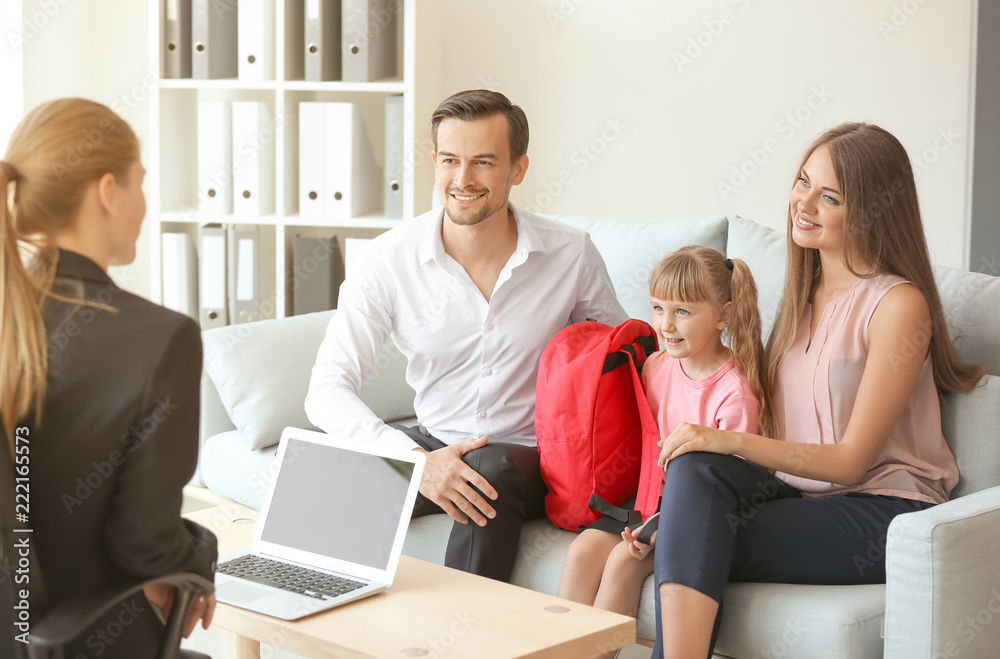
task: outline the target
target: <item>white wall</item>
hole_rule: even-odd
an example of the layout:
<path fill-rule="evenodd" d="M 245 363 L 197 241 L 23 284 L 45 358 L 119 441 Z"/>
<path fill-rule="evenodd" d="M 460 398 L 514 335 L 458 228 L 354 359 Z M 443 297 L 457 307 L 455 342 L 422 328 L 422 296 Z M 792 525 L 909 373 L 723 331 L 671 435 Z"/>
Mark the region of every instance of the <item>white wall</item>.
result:
<path fill-rule="evenodd" d="M 24 36 L 24 109 L 29 109 L 44 101 L 66 96 L 81 96 L 109 105 L 128 121 L 140 140 L 144 165 L 151 168 L 147 152 L 149 127 L 147 90 L 152 79 L 147 68 L 147 2 L 142 0 L 23 0 Z M 149 259 L 150 239 L 144 230 L 139 240 L 136 260 L 130 267 L 111 268 L 111 274 L 120 285 L 143 295 L 149 295 Z"/>
<path fill-rule="evenodd" d="M 825 129 L 849 119 L 876 122 L 895 134 L 918 162 L 920 198 L 933 258 L 939 263 L 961 267 L 966 264 L 972 24 L 975 0 L 847 0 L 819 3 L 790 0 L 703 0 L 695 2 L 564 0 L 447 1 L 450 11 L 443 11 L 444 92 L 483 85 L 503 92 L 526 110 L 532 129 L 529 174 L 513 201 L 548 212 L 633 220 L 697 219 L 736 213 L 774 227 L 783 227 L 789 188 L 804 146 Z M 743 166 L 751 175 L 744 179 L 732 173 Z"/>
<path fill-rule="evenodd" d="M 918 163 L 920 195 L 934 261 L 963 268 L 967 262 L 973 14 L 976 0 L 843 0 L 818 4 L 783 0 L 701 0 L 697 2 L 578 0 L 418 0 L 441 3 L 444 93 L 484 86 L 502 91 L 526 109 L 532 129 L 529 176 L 512 197 L 516 203 L 548 212 L 639 221 L 693 219 L 739 214 L 778 228 L 783 225 L 788 190 L 803 147 L 823 130 L 848 119 L 877 122 L 897 135 Z M 144 140 L 148 134 L 147 2 L 140 0 L 23 0 L 25 20 L 43 23 L 25 43 L 25 108 L 53 97 L 78 94 L 116 106 Z M 132 290 L 148 294 L 149 238 L 143 235 L 135 265 L 116 275 Z M 743 183 L 732 171 L 741 167 L 753 172 Z"/>
<path fill-rule="evenodd" d="M 23 54 L 22 9 L 18 3 L 6 3 L 0 6 L 0 87 L 3 91 L 3 101 L 0 105 L 0 159 L 2 159 L 11 132 L 23 114 Z"/>

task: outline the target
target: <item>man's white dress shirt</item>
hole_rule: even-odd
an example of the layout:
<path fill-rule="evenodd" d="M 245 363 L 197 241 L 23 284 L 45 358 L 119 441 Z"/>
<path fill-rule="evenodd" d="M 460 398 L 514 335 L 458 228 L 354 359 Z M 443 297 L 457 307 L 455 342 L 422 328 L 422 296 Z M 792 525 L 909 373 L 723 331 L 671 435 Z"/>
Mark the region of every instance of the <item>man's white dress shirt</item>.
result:
<path fill-rule="evenodd" d="M 539 356 L 552 337 L 566 326 L 589 318 L 616 326 L 628 317 L 617 299 L 603 260 L 585 231 L 511 207 L 517 226 L 516 249 L 502 270 L 488 302 L 461 265 L 445 252 L 442 239 L 443 209 L 435 209 L 377 237 L 368 246 L 363 261 L 341 288 L 338 309 L 331 319 L 313 369 L 305 407 L 309 421 L 330 434 L 345 439 L 370 439 L 386 446 L 411 449 L 418 446 L 403 433 L 384 424 L 357 396 L 363 383 L 373 373 L 381 348 L 389 337 L 407 359 L 406 380 L 416 392 L 414 407 L 418 420 L 435 437 L 451 445 L 479 435 L 530 446 L 537 444 L 534 431 L 535 389 Z"/>

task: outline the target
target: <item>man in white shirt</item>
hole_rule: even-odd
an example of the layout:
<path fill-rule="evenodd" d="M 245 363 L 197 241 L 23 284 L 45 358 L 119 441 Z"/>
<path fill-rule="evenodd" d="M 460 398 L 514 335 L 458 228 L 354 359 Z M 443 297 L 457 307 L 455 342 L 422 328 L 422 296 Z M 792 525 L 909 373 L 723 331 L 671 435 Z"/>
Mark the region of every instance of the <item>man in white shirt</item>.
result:
<path fill-rule="evenodd" d="M 444 209 L 432 210 L 374 239 L 361 264 L 341 288 L 339 304 L 317 356 L 305 405 L 310 421 L 330 434 L 348 438 L 368 438 L 381 444 L 428 452 L 414 516 L 443 511 L 456 519 L 449 541 L 445 565 L 507 582 L 517 553 L 522 522 L 544 515 L 545 486 L 541 478 L 534 429 L 535 386 L 539 356 L 551 338 L 565 326 L 590 318 L 615 326 L 628 317 L 616 297 L 605 265 L 586 232 L 514 208 L 508 202 L 509 189 L 523 180 L 527 167 L 528 125 L 523 111 L 500 93 L 479 90 L 461 92 L 443 101 L 432 117 L 435 178 Z M 386 425 L 357 397 L 364 381 L 371 375 L 383 344 L 390 337 L 408 360 L 406 378 L 416 392 L 414 406 L 420 425 L 409 429 Z"/>

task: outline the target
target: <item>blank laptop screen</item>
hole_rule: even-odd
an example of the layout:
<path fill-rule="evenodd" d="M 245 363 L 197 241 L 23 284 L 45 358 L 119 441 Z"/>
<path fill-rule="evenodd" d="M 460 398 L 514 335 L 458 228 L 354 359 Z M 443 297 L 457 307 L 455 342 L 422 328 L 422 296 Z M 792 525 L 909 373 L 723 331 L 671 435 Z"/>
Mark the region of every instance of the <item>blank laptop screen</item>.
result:
<path fill-rule="evenodd" d="M 412 463 L 289 438 L 260 540 L 384 570 L 387 566 L 414 467 Z"/>

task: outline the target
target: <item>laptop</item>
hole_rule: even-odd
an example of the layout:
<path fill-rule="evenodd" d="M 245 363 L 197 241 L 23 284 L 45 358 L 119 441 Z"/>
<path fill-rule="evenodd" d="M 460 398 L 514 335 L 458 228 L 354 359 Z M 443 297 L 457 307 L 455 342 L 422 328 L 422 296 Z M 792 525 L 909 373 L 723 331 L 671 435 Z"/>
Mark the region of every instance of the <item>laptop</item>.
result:
<path fill-rule="evenodd" d="M 392 585 L 424 466 L 424 455 L 417 451 L 378 449 L 362 441 L 342 442 L 322 433 L 288 427 L 282 433 L 276 457 L 277 470 L 273 473 L 249 550 L 220 558 L 215 580 L 217 601 L 291 621 L 380 592 Z"/>

